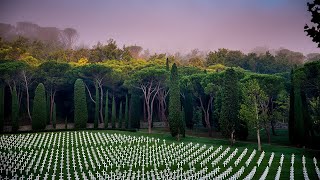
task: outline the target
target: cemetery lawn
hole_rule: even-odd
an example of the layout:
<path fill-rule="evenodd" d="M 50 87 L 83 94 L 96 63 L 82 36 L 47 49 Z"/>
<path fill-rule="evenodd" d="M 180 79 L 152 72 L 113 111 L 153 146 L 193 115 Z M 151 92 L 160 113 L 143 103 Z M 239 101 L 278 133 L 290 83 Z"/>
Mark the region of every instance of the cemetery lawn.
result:
<path fill-rule="evenodd" d="M 142 131 L 132 132 L 109 130 L 85 130 L 83 131 L 47 132 L 39 133 L 28 133 L 0 135 L 0 179 L 16 177 L 21 177 L 35 179 L 74 179 L 90 179 L 94 178 L 113 179 L 117 176 L 128 177 L 136 179 L 150 179 L 158 177 L 162 179 L 184 179 L 188 177 L 196 179 L 203 177 L 209 179 L 214 177 L 242 179 L 247 178 L 258 179 L 263 176 L 267 179 L 275 179 L 278 173 L 280 179 L 290 179 L 290 175 L 294 175 L 294 179 L 304 179 L 306 175 L 310 179 L 319 179 L 320 173 L 314 157 L 319 161 L 319 151 L 284 146 L 263 144 L 264 154 L 255 150 L 257 146 L 255 142 L 238 142 L 230 148 L 228 140 L 188 136 L 178 142 L 167 133 L 157 133 L 149 134 Z M 293 167 L 291 163 L 292 154 L 295 154 Z M 303 156 L 305 156 L 305 163 L 303 163 Z M 280 159 L 283 153 L 283 160 Z"/>

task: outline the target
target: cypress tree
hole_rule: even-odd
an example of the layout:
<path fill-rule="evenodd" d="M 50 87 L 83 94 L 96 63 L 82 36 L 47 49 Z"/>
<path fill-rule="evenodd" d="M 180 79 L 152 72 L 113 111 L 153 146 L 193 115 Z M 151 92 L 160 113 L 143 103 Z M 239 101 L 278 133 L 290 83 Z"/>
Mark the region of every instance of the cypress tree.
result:
<path fill-rule="evenodd" d="M 301 95 L 301 91 L 300 87 L 295 87 L 294 94 L 294 110 L 295 123 L 294 121 L 295 126 L 294 128 L 295 134 L 295 138 L 294 138 L 297 144 L 303 145 L 305 140 L 304 138 L 305 132 L 304 122 L 303 111 L 302 99 Z"/>
<path fill-rule="evenodd" d="M 129 128 L 129 114 L 128 99 L 128 95 L 126 95 L 126 99 L 125 110 L 125 128 Z"/>
<path fill-rule="evenodd" d="M 182 106 L 181 116 L 182 114 L 182 127 L 186 127 L 186 114 L 184 109 Z M 185 136 L 185 128 L 180 128 L 181 132 L 180 133 L 184 138 Z"/>
<path fill-rule="evenodd" d="M 214 99 L 213 114 L 213 125 L 219 132 L 220 130 L 220 121 L 219 123 L 220 118 L 222 102 L 222 88 L 219 88 L 219 89 L 216 94 Z"/>
<path fill-rule="evenodd" d="M 131 94 L 130 107 L 130 123 L 129 127 L 132 128 L 140 128 L 140 119 L 142 110 L 139 92 L 136 91 L 138 90 L 133 90 Z"/>
<path fill-rule="evenodd" d="M 192 97 L 190 92 L 186 92 L 185 95 L 184 112 L 185 110 L 184 114 L 186 127 L 190 128 L 191 129 L 192 129 L 194 124 L 192 120 L 193 118 L 193 102 Z"/>
<path fill-rule="evenodd" d="M 94 128 L 98 128 L 99 114 L 99 103 L 100 105 L 99 98 L 99 91 L 98 86 L 99 85 L 95 84 L 95 93 L 96 91 L 95 98 L 95 113 L 94 124 Z"/>
<path fill-rule="evenodd" d="M 4 87 L 2 86 L 0 86 L 0 132 L 4 131 L 3 130 L 4 122 L 4 93 L 5 95 Z"/>
<path fill-rule="evenodd" d="M 116 108 L 115 99 L 113 95 L 112 106 L 112 128 L 116 128 Z"/>
<path fill-rule="evenodd" d="M 74 118 L 75 128 L 79 129 L 82 128 L 86 128 L 86 125 L 88 117 L 87 101 L 86 100 L 85 87 L 84 83 L 81 79 L 77 79 L 74 85 Z"/>
<path fill-rule="evenodd" d="M 295 105 L 294 98 L 295 100 L 294 94 L 293 77 L 293 70 L 291 70 L 291 79 L 290 96 L 290 101 L 289 114 L 288 131 L 289 135 L 289 139 L 291 143 L 291 144 L 295 144 L 295 136 L 294 129 L 295 125 L 294 122 L 295 124 L 294 111 L 294 103 Z"/>
<path fill-rule="evenodd" d="M 122 128 L 123 115 L 121 114 L 123 113 L 122 110 L 122 102 L 120 102 L 120 106 L 119 109 L 120 107 L 119 112 L 119 123 L 118 128 Z"/>
<path fill-rule="evenodd" d="M 222 95 L 222 103 L 220 117 L 221 130 L 222 134 L 226 137 L 230 137 L 231 143 L 232 144 L 233 144 L 236 131 L 239 124 L 239 120 L 238 118 L 240 105 L 239 104 L 239 89 L 237 77 L 236 72 L 232 69 L 227 69 L 225 74 Z"/>
<path fill-rule="evenodd" d="M 47 121 L 47 108 L 45 108 L 47 104 L 46 103 L 45 87 L 44 86 L 41 82 L 37 87 L 35 91 L 35 95 L 33 104 L 32 129 L 34 130 L 45 129 Z"/>
<path fill-rule="evenodd" d="M 181 109 L 180 94 L 180 90 L 178 76 L 177 67 L 175 63 L 174 63 L 171 70 L 170 84 L 169 99 L 169 119 L 168 117 L 169 122 L 171 135 L 174 137 L 177 137 L 178 140 L 180 140 L 180 135 L 184 130 L 184 128 L 182 120 Z"/>
<path fill-rule="evenodd" d="M 19 121 L 18 123 L 19 115 L 19 110 L 18 99 L 17 94 L 16 87 L 13 88 L 12 97 L 12 129 L 13 131 L 17 131 L 19 128 Z"/>
<path fill-rule="evenodd" d="M 108 90 L 106 93 L 106 97 L 105 110 L 104 125 L 105 128 L 108 128 L 109 118 L 109 110 L 108 95 Z"/>
<path fill-rule="evenodd" d="M 56 129 L 56 103 L 54 103 L 53 109 L 52 122 L 53 128 Z"/>
<path fill-rule="evenodd" d="M 46 120 L 47 118 L 46 124 L 50 124 L 50 98 L 49 93 L 46 93 L 46 101 L 47 115 Z"/>

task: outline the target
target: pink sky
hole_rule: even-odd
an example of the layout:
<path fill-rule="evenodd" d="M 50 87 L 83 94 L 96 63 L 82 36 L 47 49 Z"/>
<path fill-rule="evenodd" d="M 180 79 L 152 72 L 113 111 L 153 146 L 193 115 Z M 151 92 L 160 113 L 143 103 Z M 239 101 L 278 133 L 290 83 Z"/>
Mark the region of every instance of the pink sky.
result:
<path fill-rule="evenodd" d="M 272 49 L 284 47 L 294 51 L 299 51 L 305 53 L 320 52 L 320 50 L 303 31 L 304 25 L 309 22 L 311 17 L 306 7 L 306 1 L 300 0 L 184 0 L 164 0 L 160 1 L 152 0 L 108 0 L 104 1 L 100 0 L 95 1 L 81 0 L 59 0 L 55 1 L 45 0 L 32 0 L 28 1 L 18 0 L 1 0 L 0 5 L 0 22 L 14 24 L 19 21 L 29 21 L 44 26 L 54 26 L 60 28 L 72 27 L 78 30 L 80 36 L 79 43 L 93 45 L 98 41 L 105 42 L 110 38 L 115 39 L 120 46 L 137 44 L 156 52 L 171 52 L 179 51 L 184 53 L 196 48 L 203 50 L 216 50 L 220 48 L 227 48 L 247 52 L 257 46 L 266 46 Z"/>

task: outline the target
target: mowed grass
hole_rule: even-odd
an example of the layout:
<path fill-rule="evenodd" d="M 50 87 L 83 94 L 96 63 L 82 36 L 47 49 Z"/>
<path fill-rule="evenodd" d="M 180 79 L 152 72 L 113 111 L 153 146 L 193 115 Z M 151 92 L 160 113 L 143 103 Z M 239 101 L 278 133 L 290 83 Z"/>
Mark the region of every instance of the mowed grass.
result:
<path fill-rule="evenodd" d="M 274 151 L 275 155 L 266 179 L 274 179 L 279 165 L 279 161 L 282 153 L 284 156 L 284 161 L 281 173 L 281 179 L 289 179 L 290 174 L 291 158 L 291 154 L 296 154 L 294 167 L 295 171 L 295 179 L 303 179 L 302 168 L 302 156 L 306 155 L 306 166 L 308 173 L 309 179 L 318 179 L 313 162 L 312 158 L 319 155 L 319 152 L 311 150 L 271 144 L 263 144 L 263 149 L 265 152 L 265 156 L 261 164 L 257 169 L 254 179 L 260 178 L 268 163 L 271 153 Z M 76 131 L 79 132 L 85 132 L 96 134 L 123 135 L 137 137 L 146 137 L 158 139 L 159 137 L 161 143 L 165 140 L 168 146 L 174 142 L 176 147 L 179 143 L 189 144 L 187 143 L 199 144 L 199 147 L 206 145 L 206 149 L 212 146 L 214 148 L 212 152 L 220 146 L 222 145 L 223 147 L 219 154 L 220 154 L 231 144 L 228 140 L 191 136 L 187 136 L 178 142 L 170 134 L 154 131 L 154 134 L 149 134 L 144 131 L 131 132 L 110 130 L 93 130 L 89 131 Z M 249 157 L 253 150 L 257 147 L 256 143 L 250 142 L 237 142 L 235 145 L 230 147 L 230 151 L 223 157 L 217 166 L 221 167 L 220 173 L 226 170 L 230 165 L 234 168 L 231 174 L 233 174 L 239 170 L 241 166 L 245 166 L 244 163 Z M 262 152 L 257 152 L 250 164 L 240 178 L 243 179 L 251 170 L 256 164 Z M 238 153 L 225 168 L 222 163 L 237 147 Z M 245 148 L 248 148 L 248 151 L 241 162 L 236 168 L 233 163 Z M 194 166 L 197 170 L 201 170 L 200 164 L 198 161 Z M 93 172 L 98 170 L 89 167 L 86 171 L 87 177 L 89 170 Z M 211 160 L 207 165 L 209 171 L 214 169 L 211 165 Z M 171 166 L 172 171 L 177 169 L 177 165 L 175 164 Z M 186 164 L 182 167 L 186 172 L 189 168 Z M 146 143 L 135 143 L 135 145 L 146 146 Z M 67 172 L 64 167 L 63 172 L 66 176 Z M 73 131 L 60 132 L 62 133 L 72 133 Z M 126 168 L 121 168 L 121 170 L 129 170 L 127 166 Z M 138 170 L 142 167 L 134 168 L 132 170 Z M 116 149 L 121 146 L 114 144 Z M 70 144 L 68 151 L 71 152 L 71 146 Z M 103 145 L 103 147 L 107 147 L 111 144 Z M 5 149 L 0 149 L 0 151 L 9 151 Z M 9 135 L 1 135 L 0 137 L 7 136 L 11 136 Z M 57 161 L 62 161 L 59 156 Z M 27 149 L 24 151 L 29 151 L 33 148 Z M 18 149 L 12 149 L 12 151 L 18 151 Z M 80 171 L 79 166 L 75 170 Z M 54 173 L 50 169 L 49 174 Z M 123 144 L 124 148 L 128 144 Z M 39 135 L 46 133 L 37 133 Z M 151 143 L 148 146 L 155 145 Z M 56 148 L 60 151 L 61 151 L 61 148 Z M 146 168 L 146 170 L 151 170 L 150 168 Z M 81 161 L 85 161 L 84 157 Z M 108 169 L 111 170 L 115 171 L 115 169 Z M 49 144 L 48 147 L 52 147 Z M 58 132 L 52 132 L 55 133 L 60 133 Z M 280 139 L 284 137 L 279 137 Z M 206 158 L 205 156 L 202 160 Z M 70 157 L 69 161 L 71 161 Z M 56 142 L 59 143 L 63 142 Z"/>

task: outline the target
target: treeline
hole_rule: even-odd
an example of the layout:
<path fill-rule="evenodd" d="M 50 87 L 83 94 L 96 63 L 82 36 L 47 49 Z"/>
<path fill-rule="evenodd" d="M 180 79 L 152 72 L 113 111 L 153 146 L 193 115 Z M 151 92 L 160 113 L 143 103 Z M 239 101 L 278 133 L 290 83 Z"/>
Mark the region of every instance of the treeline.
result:
<path fill-rule="evenodd" d="M 134 60 L 153 61 L 161 59 L 169 58 L 170 63 L 176 63 L 177 65 L 190 66 L 206 69 L 210 69 L 214 70 L 223 68 L 223 66 L 234 67 L 239 67 L 254 72 L 268 74 L 284 72 L 290 71 L 294 66 L 319 59 L 320 53 L 312 53 L 305 56 L 302 53 L 291 51 L 287 49 L 270 50 L 266 48 L 256 48 L 250 53 L 246 54 L 240 51 L 234 50 L 230 50 L 222 48 L 215 51 L 203 52 L 196 49 L 184 55 L 178 52 L 173 54 L 167 53 L 159 53 L 151 54 L 149 50 L 137 45 L 119 47 L 114 39 L 110 39 L 105 43 L 98 42 L 97 44 L 90 48 L 84 45 L 77 45 L 77 40 L 79 36 L 78 32 L 72 28 L 66 28 L 62 30 L 55 27 L 41 27 L 36 24 L 28 22 L 20 22 L 15 26 L 8 24 L 0 23 L 0 59 L 5 60 L 19 60 L 27 62 L 29 64 L 38 65 L 47 61 L 52 61 L 72 63 L 81 63 L 85 62 L 92 63 L 111 61 L 122 61 L 126 62 Z"/>
<path fill-rule="evenodd" d="M 214 132 L 220 132 L 232 142 L 236 139 L 246 139 L 249 130 L 255 129 L 258 138 L 261 128 L 265 130 L 270 142 L 271 133 L 276 134 L 274 127 L 277 121 L 288 122 L 290 106 L 290 116 L 289 127 L 294 122 L 295 131 L 299 129 L 302 120 L 306 128 L 302 135 L 313 137 L 317 137 L 319 133 L 319 90 L 319 60 L 294 69 L 292 77 L 289 72 L 276 74 L 259 74 L 239 68 L 225 67 L 213 70 L 189 66 L 177 66 L 177 68 L 171 68 L 172 63 L 168 60 L 157 59 L 153 61 L 133 60 L 128 62 L 118 61 L 108 61 L 101 63 L 80 62 L 76 63 L 62 63 L 54 61 L 48 61 L 36 66 L 31 65 L 19 60 L 2 60 L 0 64 L 1 84 L 1 125 L 10 123 L 15 131 L 20 125 L 31 124 L 35 127 L 42 129 L 49 124 L 63 123 L 66 121 L 75 123 L 77 128 L 85 128 L 86 122 L 93 123 L 96 128 L 101 124 L 106 128 L 140 128 L 140 121 L 148 123 L 149 132 L 152 131 L 153 122 L 158 121 L 163 122 L 173 131 L 173 135 L 179 137 L 185 133 L 182 127 L 192 128 L 202 126 L 206 128 L 209 136 Z M 302 144 L 296 136 L 292 142 Z M 39 125 L 34 126 L 35 121 L 42 121 Z M 300 107 L 304 107 L 299 115 Z M 291 76 L 294 83 L 290 83 Z M 294 96 L 289 96 L 293 92 Z"/>

